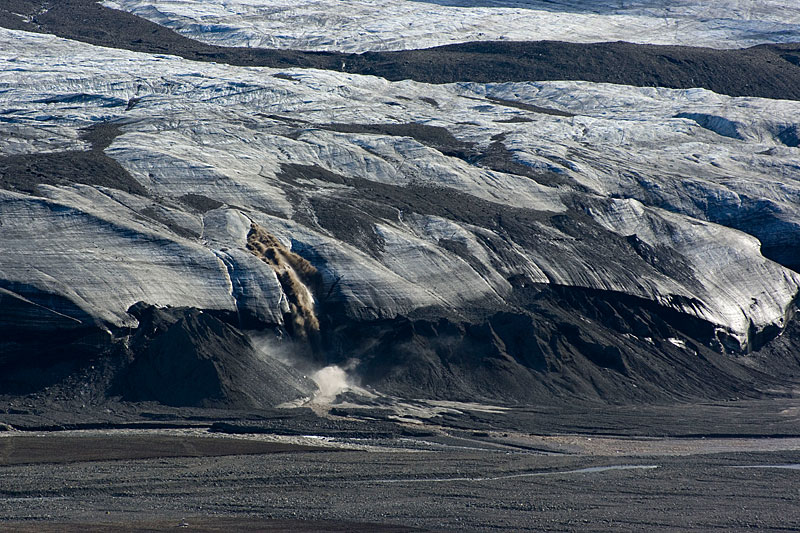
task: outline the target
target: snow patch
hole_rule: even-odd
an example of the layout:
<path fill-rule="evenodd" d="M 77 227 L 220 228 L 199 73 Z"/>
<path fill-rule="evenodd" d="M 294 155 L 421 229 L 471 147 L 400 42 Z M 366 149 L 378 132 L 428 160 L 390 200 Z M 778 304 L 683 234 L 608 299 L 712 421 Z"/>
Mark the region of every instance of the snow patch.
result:
<path fill-rule="evenodd" d="M 685 349 L 687 348 L 686 343 L 682 339 L 676 338 L 668 338 L 668 341 L 674 345 L 680 348 Z"/>

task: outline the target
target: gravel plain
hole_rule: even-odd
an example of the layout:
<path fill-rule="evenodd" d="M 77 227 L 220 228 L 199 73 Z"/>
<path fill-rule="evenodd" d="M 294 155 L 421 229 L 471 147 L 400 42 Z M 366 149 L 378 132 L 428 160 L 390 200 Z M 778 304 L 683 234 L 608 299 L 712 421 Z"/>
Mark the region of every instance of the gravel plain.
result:
<path fill-rule="evenodd" d="M 271 432 L 269 417 L 241 419 L 233 427 L 252 428 L 252 433 L 232 435 L 187 422 L 198 414 L 174 410 L 170 428 L 137 429 L 133 415 L 128 428 L 55 431 L 6 431 L 0 441 L 0 531 L 163 531 L 177 528 L 198 531 L 734 531 L 787 531 L 800 529 L 800 439 L 796 399 L 683 407 L 641 407 L 640 424 L 650 430 L 627 427 L 626 408 L 607 407 L 598 432 L 551 430 L 579 415 L 580 408 L 564 408 L 563 414 L 540 412 L 528 430 L 480 427 L 480 412 L 466 409 L 450 417 L 473 429 L 424 421 L 406 434 L 369 431 L 369 421 L 352 418 L 348 423 L 364 425 L 364 432 L 331 430 L 332 415 L 320 418 L 319 435 L 303 435 L 305 418 L 299 417 L 296 431 Z M 720 416 L 739 425 L 740 435 L 698 431 L 708 416 Z M 516 416 L 511 408 L 504 415 L 483 412 L 500 423 Z M 5 415 L 22 425 L 25 417 Z M 517 411 L 516 426 L 526 419 Z M 621 431 L 612 432 L 615 420 Z"/>

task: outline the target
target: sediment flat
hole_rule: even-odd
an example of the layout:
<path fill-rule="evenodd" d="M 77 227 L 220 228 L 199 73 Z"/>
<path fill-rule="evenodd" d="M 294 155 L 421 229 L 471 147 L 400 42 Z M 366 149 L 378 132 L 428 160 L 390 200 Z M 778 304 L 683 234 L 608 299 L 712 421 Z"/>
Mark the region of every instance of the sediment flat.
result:
<path fill-rule="evenodd" d="M 322 435 L 303 434 L 301 426 L 295 435 L 268 433 L 269 419 L 239 420 L 233 428 L 252 428 L 252 434 L 220 435 L 220 425 L 166 430 L 8 431 L 0 440 L 0 531 L 101 531 L 106 529 L 160 531 L 181 528 L 197 531 L 589 531 L 742 531 L 753 528 L 769 532 L 800 529 L 800 510 L 796 505 L 800 472 L 800 435 L 795 435 L 797 407 L 789 400 L 780 402 L 748 402 L 689 407 L 640 407 L 639 427 L 627 427 L 626 408 L 609 406 L 600 418 L 603 435 L 565 426 L 579 411 L 565 408 L 563 415 L 539 413 L 539 426 L 516 413 L 516 428 L 483 427 L 476 411 L 466 412 L 447 426 L 425 421 L 405 436 L 348 430 L 344 437 L 326 437 L 324 417 L 318 426 Z M 725 426 L 706 426 L 712 415 L 731 420 L 741 415 L 739 435 L 722 435 Z M 563 424 L 554 431 L 540 431 L 559 418 Z M 358 427 L 357 418 L 349 419 L 350 427 Z M 515 417 L 495 415 L 497 422 Z"/>
<path fill-rule="evenodd" d="M 211 457 L 231 455 L 262 455 L 278 453 L 319 451 L 323 448 L 296 444 L 237 439 L 139 433 L 130 435 L 104 435 L 91 432 L 83 435 L 64 435 L 52 432 L 48 433 L 14 435 L 0 439 L 0 466 L 27 464 L 91 462 L 182 457 Z"/>

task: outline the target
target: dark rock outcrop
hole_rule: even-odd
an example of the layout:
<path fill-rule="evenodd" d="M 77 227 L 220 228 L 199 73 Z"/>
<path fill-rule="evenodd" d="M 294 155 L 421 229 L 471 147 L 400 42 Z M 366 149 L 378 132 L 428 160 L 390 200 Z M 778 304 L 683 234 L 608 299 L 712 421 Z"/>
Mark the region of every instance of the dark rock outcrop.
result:
<path fill-rule="evenodd" d="M 43 388 L 57 382 L 94 359 L 101 357 L 111 357 L 120 352 L 111 332 L 83 310 L 61 295 L 45 293 L 34 287 L 15 284 L 6 284 L 6 288 L 0 287 L 0 390 L 7 393 L 25 393 Z"/>
<path fill-rule="evenodd" d="M 428 397 L 468 401 L 485 400 L 542 404 L 590 401 L 626 402 L 675 400 L 691 398 L 719 399 L 728 397 L 734 390 L 745 396 L 760 397 L 773 385 L 783 381 L 755 368 L 760 357 L 769 360 L 768 349 L 759 355 L 734 359 L 708 347 L 716 342 L 713 325 L 658 305 L 627 295 L 565 287 L 530 287 L 525 310 L 496 313 L 482 320 L 460 321 L 454 318 L 424 319 L 401 318 L 370 323 L 331 324 L 327 337 L 329 357 L 338 362 L 354 358 L 361 362 L 355 369 L 363 383 L 405 397 Z"/>
<path fill-rule="evenodd" d="M 133 359 L 121 383 L 123 398 L 136 401 L 151 400 L 174 406 L 249 408 L 270 407 L 283 402 L 310 395 L 315 388 L 313 382 L 266 354 L 259 354 L 247 336 L 210 313 L 188 308 L 158 308 L 137 303 L 131 310 L 141 323 L 130 341 Z"/>

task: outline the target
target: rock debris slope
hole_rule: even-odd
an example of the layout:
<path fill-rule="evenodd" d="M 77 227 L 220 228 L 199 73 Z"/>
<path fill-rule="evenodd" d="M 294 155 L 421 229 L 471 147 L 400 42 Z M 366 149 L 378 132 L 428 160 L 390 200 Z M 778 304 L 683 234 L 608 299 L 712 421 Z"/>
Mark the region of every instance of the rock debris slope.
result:
<path fill-rule="evenodd" d="M 557 401 L 562 397 L 616 401 L 760 394 L 795 373 L 793 316 L 800 283 L 798 237 L 798 121 L 800 105 L 795 101 L 725 96 L 702 89 L 645 88 L 575 81 L 429 84 L 323 70 L 240 67 L 98 47 L 41 34 L 2 29 L 0 33 L 0 356 L 5 387 L 40 388 L 80 361 L 115 361 L 118 374 L 108 391 L 130 399 L 193 405 L 266 406 L 310 395 L 314 386 L 291 366 L 347 365 L 362 383 L 397 395 L 512 401 Z M 51 369 L 32 381 L 30 365 Z"/>

